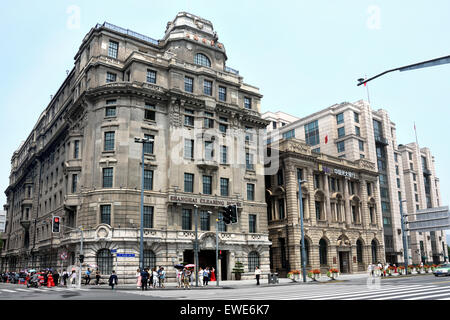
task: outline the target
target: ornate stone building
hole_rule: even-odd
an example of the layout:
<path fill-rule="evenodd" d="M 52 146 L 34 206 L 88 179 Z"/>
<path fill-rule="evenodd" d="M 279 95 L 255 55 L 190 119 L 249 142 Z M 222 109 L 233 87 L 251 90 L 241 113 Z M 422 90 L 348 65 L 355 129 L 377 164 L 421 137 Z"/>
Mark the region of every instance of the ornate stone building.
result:
<path fill-rule="evenodd" d="M 219 224 L 219 247 L 224 257 L 218 267 L 222 279 L 231 279 L 236 260 L 245 265 L 243 278 L 250 277 L 256 265 L 269 272 L 269 247 L 264 190 L 264 170 L 258 144 L 259 135 L 253 133 L 269 124 L 260 117 L 260 103 L 262 96 L 257 88 L 244 83 L 238 71 L 226 66 L 227 54 L 210 21 L 182 12 L 168 23 L 163 39 L 157 40 L 107 23 L 96 25 L 85 37 L 75 57 L 75 65 L 38 120 L 27 139 L 12 156 L 10 184 L 6 191 L 8 220 L 5 249 L 2 254 L 2 269 L 39 268 L 77 265 L 80 248 L 80 226 L 84 231 L 85 266 L 96 265 L 104 275 L 114 268 L 122 279 L 134 280 L 134 274 L 139 265 L 140 196 L 141 184 L 141 154 L 145 154 L 144 171 L 144 264 L 151 267 L 161 265 L 167 267 L 169 278 L 174 276 L 173 264 L 193 261 L 194 205 L 199 207 L 200 266 L 215 266 L 215 242 L 216 218 L 220 217 L 223 205 L 237 204 L 239 208 L 239 223 L 232 225 Z M 61 216 L 61 233 L 52 233 L 51 222 L 53 216 Z M 154 139 L 143 145 L 134 142 L 135 137 Z M 62 261 L 60 253 L 67 253 L 68 259 Z"/>
<path fill-rule="evenodd" d="M 384 261 L 384 248 L 379 190 L 377 179 L 378 175 L 375 164 L 364 159 L 351 161 L 311 151 L 311 147 L 303 141 L 293 138 L 282 139 L 268 145 L 271 151 L 279 151 L 279 171 L 273 175 L 266 175 L 266 189 L 267 213 L 269 224 L 269 237 L 272 242 L 271 251 L 271 269 L 283 275 L 292 270 L 301 270 L 301 239 L 298 179 L 307 180 L 302 185 L 302 193 L 304 217 L 305 243 L 307 255 L 306 264 L 308 270 L 320 268 L 324 274 L 329 268 L 337 268 L 343 273 L 351 273 L 367 270 L 368 263 Z"/>

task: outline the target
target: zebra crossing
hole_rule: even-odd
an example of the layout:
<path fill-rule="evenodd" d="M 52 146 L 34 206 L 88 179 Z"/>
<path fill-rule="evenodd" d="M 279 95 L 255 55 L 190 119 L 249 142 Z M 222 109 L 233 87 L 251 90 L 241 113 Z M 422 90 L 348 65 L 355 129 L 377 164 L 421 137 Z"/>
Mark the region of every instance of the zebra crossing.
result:
<path fill-rule="evenodd" d="M 430 300 L 450 300 L 450 286 L 428 285 L 424 284 L 394 285 L 366 286 L 368 285 L 334 285 L 282 286 L 275 288 L 237 288 L 230 290 L 171 290 L 163 291 L 159 290 L 139 291 L 135 291 L 117 290 L 122 293 L 159 298 L 189 300 L 283 300 Z"/>
<path fill-rule="evenodd" d="M 37 288 L 33 287 L 29 288 L 23 287 L 13 287 L 15 288 L 3 289 L 5 288 L 0 288 L 0 300 L 3 293 L 4 294 L 25 293 L 48 293 L 63 292 L 84 291 L 89 291 L 89 289 L 79 289 L 75 288 L 59 287 L 53 287 L 49 288 L 45 287 L 41 287 Z"/>

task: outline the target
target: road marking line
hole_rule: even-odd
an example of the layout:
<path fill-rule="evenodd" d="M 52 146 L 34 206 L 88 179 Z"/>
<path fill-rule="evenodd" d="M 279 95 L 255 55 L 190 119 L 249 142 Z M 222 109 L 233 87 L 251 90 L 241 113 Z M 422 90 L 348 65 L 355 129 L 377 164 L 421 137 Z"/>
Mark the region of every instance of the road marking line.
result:
<path fill-rule="evenodd" d="M 450 288 L 448 289 L 440 290 L 442 291 L 440 292 L 445 291 L 445 293 L 442 293 L 429 296 L 423 297 L 414 298 L 406 299 L 404 300 L 417 300 L 428 299 L 437 297 L 442 296 L 448 296 L 449 298 L 443 299 L 437 299 L 440 300 L 448 300 L 450 299 L 449 295 L 450 297 Z"/>
<path fill-rule="evenodd" d="M 402 300 L 407 300 L 404 298 L 415 296 L 422 295 L 422 296 L 428 292 L 438 291 L 436 290 L 439 288 L 424 288 L 420 290 L 422 292 L 417 292 L 415 293 L 410 291 L 406 291 L 404 290 L 395 292 L 388 294 L 387 294 L 383 297 L 371 299 L 374 300 L 389 300 L 393 298 L 394 297 L 395 299 L 395 295 L 398 295 L 398 298 Z"/>
<path fill-rule="evenodd" d="M 4 289 L 0 289 L 5 292 L 16 293 L 16 291 L 12 290 Z"/>

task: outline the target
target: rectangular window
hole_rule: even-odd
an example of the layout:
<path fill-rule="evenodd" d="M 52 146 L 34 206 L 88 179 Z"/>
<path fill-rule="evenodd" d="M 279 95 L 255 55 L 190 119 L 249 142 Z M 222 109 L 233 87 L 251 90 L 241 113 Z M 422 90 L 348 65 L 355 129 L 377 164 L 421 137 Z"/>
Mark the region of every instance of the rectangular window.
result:
<path fill-rule="evenodd" d="M 150 83 L 156 84 L 156 71 L 152 70 L 147 70 L 147 82 Z"/>
<path fill-rule="evenodd" d="M 186 115 L 184 117 L 184 124 L 188 126 L 194 126 L 194 116 Z"/>
<path fill-rule="evenodd" d="M 371 196 L 372 194 L 372 190 L 371 183 L 367 182 L 366 187 L 367 185 L 367 192 L 368 196 Z"/>
<path fill-rule="evenodd" d="M 221 146 L 220 160 L 221 164 L 227 164 L 227 148 L 228 150 L 227 146 Z"/>
<path fill-rule="evenodd" d="M 192 210 L 190 209 L 182 209 L 182 230 L 192 230 Z"/>
<path fill-rule="evenodd" d="M 284 199 L 279 199 L 278 202 L 279 219 L 283 219 L 285 218 L 285 214 Z"/>
<path fill-rule="evenodd" d="M 414 173 L 412 173 L 413 177 L 413 181 L 416 181 L 416 174 Z"/>
<path fill-rule="evenodd" d="M 193 188 L 194 178 L 194 174 L 186 173 L 184 173 L 184 192 L 188 192 L 192 193 L 194 191 Z"/>
<path fill-rule="evenodd" d="M 115 73 L 107 72 L 106 81 L 107 83 L 116 82 L 117 76 Z"/>
<path fill-rule="evenodd" d="M 297 180 L 303 180 L 303 169 L 297 168 Z"/>
<path fill-rule="evenodd" d="M 219 131 L 223 133 L 227 133 L 226 132 L 228 128 L 227 124 L 219 123 Z"/>
<path fill-rule="evenodd" d="M 113 151 L 115 146 L 115 132 L 105 132 L 104 137 L 104 151 Z"/>
<path fill-rule="evenodd" d="M 397 153 L 394 153 L 394 156 L 395 162 L 398 162 L 398 157 Z"/>
<path fill-rule="evenodd" d="M 257 232 L 256 227 L 256 215 L 252 214 L 249 214 L 249 233 L 255 233 Z"/>
<path fill-rule="evenodd" d="M 340 141 L 342 142 L 338 142 L 337 145 L 337 152 L 341 152 L 345 151 L 345 141 Z"/>
<path fill-rule="evenodd" d="M 282 134 L 283 139 L 288 139 L 295 138 L 295 129 L 291 129 L 293 130 L 290 130 Z"/>
<path fill-rule="evenodd" d="M 316 153 L 320 153 L 320 148 L 314 148 L 316 149 L 312 149 L 311 151 Z"/>
<path fill-rule="evenodd" d="M 364 151 L 364 141 L 358 141 L 359 145 L 359 149 L 360 151 Z"/>
<path fill-rule="evenodd" d="M 188 92 L 193 93 L 193 78 L 189 77 L 185 77 L 184 80 L 185 87 L 185 91 Z"/>
<path fill-rule="evenodd" d="M 253 184 L 247 184 L 247 200 L 254 201 L 255 197 L 255 192 L 254 194 L 255 189 L 255 185 Z"/>
<path fill-rule="evenodd" d="M 112 188 L 113 186 L 113 168 L 103 168 L 103 188 Z"/>
<path fill-rule="evenodd" d="M 108 56 L 113 58 L 117 59 L 118 55 L 118 49 L 119 43 L 115 41 L 110 40 L 109 43 L 108 52 Z"/>
<path fill-rule="evenodd" d="M 153 224 L 154 208 L 153 206 L 144 206 L 143 209 L 143 214 L 144 222 L 143 227 L 146 228 L 153 228 Z"/>
<path fill-rule="evenodd" d="M 111 205 L 101 205 L 100 207 L 101 215 L 100 219 L 100 223 L 110 225 L 111 223 Z"/>
<path fill-rule="evenodd" d="M 253 141 L 253 128 L 251 127 L 246 126 L 245 129 L 245 141 Z"/>
<path fill-rule="evenodd" d="M 147 142 L 145 142 L 143 147 L 145 155 L 146 154 L 153 154 L 154 152 L 154 135 L 152 135 L 144 134 L 144 138 L 152 140 L 153 141 Z"/>
<path fill-rule="evenodd" d="M 320 181 L 320 175 L 318 174 L 314 174 L 314 188 L 316 189 L 320 189 L 321 184 Z"/>
<path fill-rule="evenodd" d="M 78 178 L 77 174 L 73 174 L 72 177 L 72 193 L 76 193 L 77 191 L 77 178 Z"/>
<path fill-rule="evenodd" d="M 116 116 L 116 107 L 106 107 L 105 110 L 105 117 L 112 117 Z"/>
<path fill-rule="evenodd" d="M 209 176 L 203 175 L 203 194 L 208 194 L 208 195 L 212 194 L 212 176 Z"/>
<path fill-rule="evenodd" d="M 341 114 L 337 114 L 336 117 L 337 124 L 340 124 L 344 122 L 344 117 L 343 113 L 339 113 Z"/>
<path fill-rule="evenodd" d="M 221 196 L 229 196 L 229 179 L 227 178 L 220 178 L 220 188 Z"/>
<path fill-rule="evenodd" d="M 205 141 L 205 160 L 210 161 L 212 161 L 214 157 L 214 146 L 212 141 Z"/>
<path fill-rule="evenodd" d="M 412 154 L 413 153 L 409 152 L 408 153 L 409 160 L 413 161 L 412 160 Z"/>
<path fill-rule="evenodd" d="M 145 115 L 144 115 L 146 120 L 156 121 L 156 109 L 155 105 L 147 104 L 146 102 L 145 107 Z"/>
<path fill-rule="evenodd" d="M 79 157 L 79 142 L 80 142 L 79 140 L 75 140 L 74 143 L 74 154 L 73 158 L 76 159 L 80 158 Z"/>
<path fill-rule="evenodd" d="M 244 107 L 247 109 L 251 109 L 252 107 L 252 102 L 251 98 L 247 97 L 244 97 Z"/>
<path fill-rule="evenodd" d="M 218 92 L 219 94 L 219 100 L 222 101 L 226 101 L 226 91 L 227 93 L 226 87 L 219 86 Z"/>
<path fill-rule="evenodd" d="M 249 153 L 246 153 L 246 169 L 249 170 L 254 170 L 253 158 L 253 154 Z"/>
<path fill-rule="evenodd" d="M 203 210 L 201 211 L 200 212 L 200 229 L 203 231 L 209 231 L 210 229 L 210 216 L 208 212 Z"/>
<path fill-rule="evenodd" d="M 356 126 L 355 127 L 355 132 L 356 136 L 360 136 L 360 127 Z"/>
<path fill-rule="evenodd" d="M 355 112 L 354 113 L 354 121 L 357 123 L 359 123 L 359 114 Z"/>
<path fill-rule="evenodd" d="M 212 83 L 213 85 L 212 81 L 206 80 L 204 80 L 204 94 L 211 96 L 212 94 Z"/>
<path fill-rule="evenodd" d="M 193 159 L 194 157 L 194 140 L 189 139 L 185 139 L 184 157 L 189 159 Z"/>
<path fill-rule="evenodd" d="M 345 136 L 345 127 L 341 127 L 339 128 L 338 129 L 338 138 Z"/>
<path fill-rule="evenodd" d="M 153 170 L 146 170 L 148 169 L 144 170 L 144 190 L 153 190 Z"/>
<path fill-rule="evenodd" d="M 316 220 L 321 220 L 321 202 L 319 201 L 315 201 L 315 208 L 316 216 Z"/>
<path fill-rule="evenodd" d="M 318 121 L 316 120 L 304 126 L 305 130 L 305 139 L 306 143 L 312 146 L 319 144 L 320 144 Z"/>
<path fill-rule="evenodd" d="M 396 175 L 399 175 L 399 167 L 397 164 L 395 167 Z"/>

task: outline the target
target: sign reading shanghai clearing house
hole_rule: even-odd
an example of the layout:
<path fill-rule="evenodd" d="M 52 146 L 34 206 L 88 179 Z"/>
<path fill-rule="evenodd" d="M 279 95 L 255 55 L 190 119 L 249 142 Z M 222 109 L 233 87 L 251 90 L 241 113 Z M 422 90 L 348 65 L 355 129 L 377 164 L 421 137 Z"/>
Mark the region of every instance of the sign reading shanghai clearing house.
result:
<path fill-rule="evenodd" d="M 323 165 L 319 164 L 319 171 L 320 171 L 331 174 L 332 173 L 336 174 L 337 175 L 345 176 L 351 178 L 357 179 L 357 177 L 356 173 L 353 172 L 340 169 L 332 169 Z"/>
<path fill-rule="evenodd" d="M 242 206 L 241 202 L 233 201 L 218 199 L 213 199 L 201 197 L 183 196 L 174 195 L 170 195 L 169 197 L 169 201 L 172 202 L 182 203 L 195 204 L 203 205 L 208 206 L 222 206 L 235 205 L 238 207 L 242 207 Z"/>

